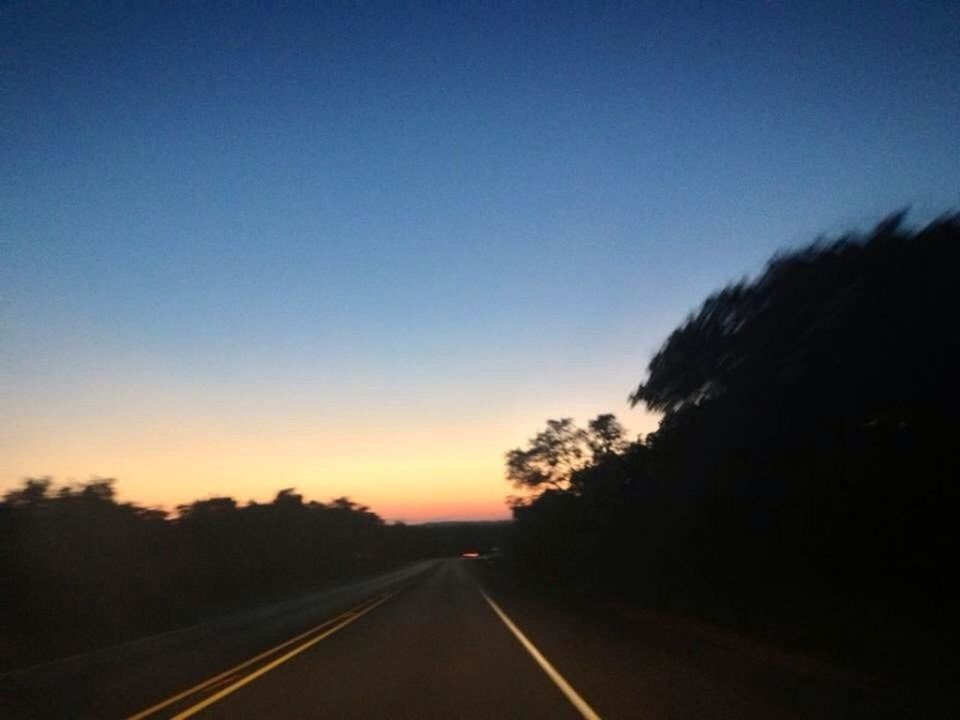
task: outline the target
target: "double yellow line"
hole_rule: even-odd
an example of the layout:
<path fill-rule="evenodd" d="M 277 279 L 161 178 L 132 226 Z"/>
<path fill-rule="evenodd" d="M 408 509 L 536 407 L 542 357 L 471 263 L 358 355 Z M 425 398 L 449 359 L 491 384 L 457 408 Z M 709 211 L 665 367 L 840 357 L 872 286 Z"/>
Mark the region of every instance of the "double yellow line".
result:
<path fill-rule="evenodd" d="M 172 720 L 181 720 L 190 717 L 294 657 L 353 622 L 396 595 L 401 590 L 395 590 L 359 604 L 343 613 L 202 682 L 139 712 L 131 716 L 126 720 L 140 720 L 192 696 L 227 682 L 231 683 L 174 716 Z M 292 646 L 287 652 L 231 682 L 240 673 L 251 666 Z"/>

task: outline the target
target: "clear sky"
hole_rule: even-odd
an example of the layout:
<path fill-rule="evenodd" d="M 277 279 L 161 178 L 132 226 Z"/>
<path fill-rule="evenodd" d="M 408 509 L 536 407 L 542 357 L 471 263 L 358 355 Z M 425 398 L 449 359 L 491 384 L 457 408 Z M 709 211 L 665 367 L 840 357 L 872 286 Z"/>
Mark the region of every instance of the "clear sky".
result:
<path fill-rule="evenodd" d="M 634 433 L 652 430 L 655 421 L 625 404 L 664 336 L 711 290 L 759 267 L 774 250 L 876 219 L 910 203 L 919 218 L 960 205 L 960 3 L 759 2 L 542 4 L 482 3 L 149 3 L 5 2 L 0 14 L 0 492 L 32 474 L 79 481 L 93 475 L 118 477 L 121 498 L 168 506 L 217 493 L 262 500 L 291 485 L 315 500 L 347 494 L 391 519 L 506 517 L 502 454 L 534 433 L 548 417 L 616 412 Z"/>

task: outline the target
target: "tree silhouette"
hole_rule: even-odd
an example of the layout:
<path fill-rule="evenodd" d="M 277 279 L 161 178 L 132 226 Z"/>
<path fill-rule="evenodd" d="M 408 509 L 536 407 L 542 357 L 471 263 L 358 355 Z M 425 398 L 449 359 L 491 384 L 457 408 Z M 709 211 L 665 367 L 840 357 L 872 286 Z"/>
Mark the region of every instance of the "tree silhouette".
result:
<path fill-rule="evenodd" d="M 904 213 L 894 214 L 865 237 L 851 233 L 833 242 L 824 242 L 774 258 L 759 279 L 734 284 L 708 297 L 699 310 L 671 335 L 649 364 L 648 377 L 630 397 L 632 404 L 643 402 L 651 409 L 673 414 L 729 393 L 755 396 L 797 388 L 813 392 L 820 403 L 882 422 L 909 421 L 910 408 L 924 396 L 950 390 L 941 374 L 957 351 L 955 272 L 958 250 L 956 238 L 960 215 L 946 216 L 915 233 L 903 228 Z"/>
<path fill-rule="evenodd" d="M 550 490 L 514 507 L 513 557 L 524 573 L 614 588 L 668 608 L 758 627 L 804 628 L 823 627 L 820 643 L 860 644 L 861 657 L 872 661 L 893 649 L 862 623 L 895 628 L 898 637 L 934 637 L 959 599 L 948 573 L 960 546 L 955 517 L 960 463 L 953 447 L 960 422 L 960 311 L 956 272 L 960 264 L 960 215 L 947 215 L 919 229 L 907 228 L 903 213 L 894 214 L 866 234 L 852 233 L 775 256 L 757 278 L 739 281 L 713 294 L 670 335 L 648 365 L 647 376 L 629 398 L 663 414 L 659 428 L 644 441 L 626 444 L 613 416 L 598 416 L 581 435 L 569 423 L 549 429 L 507 456 L 507 478 L 516 485 Z"/>
<path fill-rule="evenodd" d="M 599 415 L 588 423 L 586 441 L 592 452 L 592 459 L 594 464 L 606 456 L 615 455 L 623 452 L 629 444 L 626 438 L 626 431 L 615 415 L 608 413 Z"/>
<path fill-rule="evenodd" d="M 159 510 L 117 502 L 112 478 L 54 488 L 51 478 L 32 478 L 5 494 L 0 506 L 0 575 L 4 580 L 4 613 L 0 614 L 0 670 L 106 643 L 119 641 L 311 589 L 331 580 L 382 568 L 406 560 L 498 546 L 502 528 L 389 526 L 367 507 L 342 496 L 327 503 L 307 501 L 292 488 L 281 489 L 271 502 L 239 504 L 233 497 L 212 497 L 179 506 L 174 518 Z"/>
<path fill-rule="evenodd" d="M 568 486 L 572 473 L 582 466 L 586 453 L 587 434 L 576 426 L 571 418 L 563 418 L 558 420 L 548 420 L 545 429 L 529 440 L 527 448 L 517 448 L 508 452 L 506 456 L 508 480 L 519 488 L 534 489 L 549 488 L 562 489 Z"/>

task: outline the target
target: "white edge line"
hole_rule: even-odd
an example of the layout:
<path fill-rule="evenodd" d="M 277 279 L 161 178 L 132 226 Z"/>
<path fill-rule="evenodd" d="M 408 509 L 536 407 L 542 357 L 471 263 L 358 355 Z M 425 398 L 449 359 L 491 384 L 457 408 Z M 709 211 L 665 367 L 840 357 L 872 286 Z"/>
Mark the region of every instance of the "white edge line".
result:
<path fill-rule="evenodd" d="M 538 664 L 586 720 L 601 720 L 600 717 L 563 677 L 492 599 L 487 594 L 484 590 L 478 587 L 480 593 L 498 616 Z"/>

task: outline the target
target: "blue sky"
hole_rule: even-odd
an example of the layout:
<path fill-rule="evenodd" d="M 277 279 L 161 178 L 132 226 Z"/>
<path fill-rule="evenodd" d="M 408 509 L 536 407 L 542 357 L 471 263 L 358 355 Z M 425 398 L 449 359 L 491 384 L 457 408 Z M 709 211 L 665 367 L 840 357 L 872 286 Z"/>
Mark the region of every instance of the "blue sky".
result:
<path fill-rule="evenodd" d="M 2 123 L 0 134 L 0 355 L 5 426 L 0 433 L 0 490 L 27 474 L 120 475 L 120 489 L 132 498 L 165 505 L 223 491 L 260 497 L 290 483 L 314 497 L 345 493 L 397 517 L 484 516 L 502 512 L 502 452 L 532 434 L 546 417 L 616 411 L 635 431 L 651 430 L 653 420 L 626 408 L 625 399 L 665 334 L 711 290 L 761 266 L 772 252 L 826 233 L 864 225 L 909 204 L 918 220 L 960 205 L 960 6 L 955 3 L 599 3 L 593 4 L 331 3 L 320 9 L 293 3 L 107 3 L 15 2 L 0 8 Z M 391 489 L 391 457 L 415 478 Z"/>

